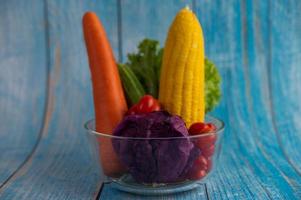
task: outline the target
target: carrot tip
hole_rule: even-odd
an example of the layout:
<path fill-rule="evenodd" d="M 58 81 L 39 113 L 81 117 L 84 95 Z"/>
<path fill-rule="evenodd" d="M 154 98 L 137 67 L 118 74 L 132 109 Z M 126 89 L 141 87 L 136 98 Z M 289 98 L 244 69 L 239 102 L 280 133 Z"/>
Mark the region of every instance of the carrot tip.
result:
<path fill-rule="evenodd" d="M 92 12 L 93 11 L 90 11 L 86 12 L 83 16 L 82 20 L 83 24 L 88 24 L 92 22 L 93 21 L 99 21 L 98 17 L 97 17 L 96 13 Z"/>

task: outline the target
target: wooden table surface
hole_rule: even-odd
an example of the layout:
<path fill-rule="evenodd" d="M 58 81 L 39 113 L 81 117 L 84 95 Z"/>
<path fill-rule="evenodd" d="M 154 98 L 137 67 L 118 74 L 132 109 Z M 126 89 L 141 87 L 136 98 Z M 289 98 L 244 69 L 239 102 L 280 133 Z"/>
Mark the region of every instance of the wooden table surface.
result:
<path fill-rule="evenodd" d="M 63 0 L 0 0 L 0 7 L 0 199 L 94 199 L 99 198 L 104 200 L 119 199 L 180 199 L 185 200 L 214 199 L 301 199 L 301 65 L 301 0 L 171 0 L 167 1 L 157 0 Z M 223 152 L 215 174 L 196 190 L 168 196 L 145 197 L 123 193 L 111 188 L 110 184 L 102 185 L 96 165 L 92 161 L 88 148 L 89 144 L 83 128 L 83 123 L 94 116 L 90 77 L 81 28 L 81 17 L 86 10 L 93 10 L 98 14 L 105 26 L 118 61 L 125 61 L 126 54 L 133 51 L 140 40 L 146 37 L 157 39 L 163 44 L 168 27 L 177 11 L 186 5 L 190 5 L 197 15 L 202 24 L 206 43 L 206 55 L 215 61 L 223 78 L 223 97 L 221 105 L 212 113 L 225 121 L 226 127 L 223 143 Z"/>

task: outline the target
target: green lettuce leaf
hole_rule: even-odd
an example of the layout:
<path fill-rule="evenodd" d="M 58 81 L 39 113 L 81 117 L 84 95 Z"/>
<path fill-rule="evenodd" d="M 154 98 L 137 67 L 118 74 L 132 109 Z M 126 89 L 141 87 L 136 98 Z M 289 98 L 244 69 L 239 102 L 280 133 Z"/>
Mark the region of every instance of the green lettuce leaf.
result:
<path fill-rule="evenodd" d="M 131 69 L 143 87 L 146 94 L 149 94 L 158 99 L 159 82 L 160 78 L 160 71 L 162 60 L 163 52 L 163 48 L 160 48 L 159 42 L 155 40 L 149 39 L 145 39 L 139 43 L 138 48 L 138 52 L 127 54 L 128 61 L 124 64 Z M 220 87 L 221 81 L 221 77 L 219 73 L 217 68 L 212 61 L 207 58 L 205 60 L 205 101 L 206 113 L 212 111 L 218 104 L 221 98 L 221 91 Z"/>
<path fill-rule="evenodd" d="M 218 71 L 218 70 L 212 61 L 211 61 L 207 58 L 205 58 L 205 105 L 206 113 L 212 111 L 218 104 L 221 98 L 221 91 L 220 87 L 221 81 L 221 77 Z"/>
<path fill-rule="evenodd" d="M 138 52 L 134 53 L 127 54 L 128 60 L 125 64 L 130 67 L 137 77 L 143 86 L 147 94 L 149 94 L 158 99 L 159 81 L 160 71 L 163 52 L 163 49 L 159 47 L 159 42 L 155 40 L 148 39 L 144 39 L 143 41 L 139 43 L 138 48 Z"/>

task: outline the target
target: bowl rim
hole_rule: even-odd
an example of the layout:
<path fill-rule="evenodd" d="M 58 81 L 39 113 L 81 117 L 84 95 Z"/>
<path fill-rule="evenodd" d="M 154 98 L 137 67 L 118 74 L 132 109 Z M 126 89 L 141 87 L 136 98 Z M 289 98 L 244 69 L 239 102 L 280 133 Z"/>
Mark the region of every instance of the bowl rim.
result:
<path fill-rule="evenodd" d="M 195 135 L 182 136 L 176 137 L 151 137 L 147 138 L 143 137 L 134 137 L 116 136 L 111 134 L 98 132 L 90 127 L 93 125 L 95 120 L 93 119 L 91 119 L 84 123 L 84 127 L 87 132 L 91 135 L 93 135 L 99 137 L 106 137 L 114 139 L 122 139 L 141 140 L 162 140 L 181 139 L 192 139 L 204 137 L 208 136 L 219 135 L 224 132 L 225 124 L 220 118 L 214 117 L 210 115 L 206 115 L 206 118 L 204 119 L 210 119 L 213 121 L 217 121 L 219 124 L 220 125 L 215 127 L 217 127 L 217 130 L 203 134 Z M 214 125 L 216 125 L 216 123 L 212 122 Z M 207 121 L 209 120 L 204 120 Z"/>

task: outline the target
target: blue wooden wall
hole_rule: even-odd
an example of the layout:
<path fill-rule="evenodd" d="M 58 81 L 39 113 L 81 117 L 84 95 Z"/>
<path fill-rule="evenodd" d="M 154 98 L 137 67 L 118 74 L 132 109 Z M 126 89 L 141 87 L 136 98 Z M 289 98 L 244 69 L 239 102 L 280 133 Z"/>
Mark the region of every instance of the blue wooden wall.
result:
<path fill-rule="evenodd" d="M 223 154 L 215 174 L 195 191 L 167 197 L 149 197 L 144 199 L 301 199 L 301 106 L 300 102 L 301 96 L 301 0 L 171 0 L 167 1 L 157 0 L 63 0 L 0 0 L 0 199 L 91 199 L 100 197 L 105 200 L 114 199 L 142 199 L 142 197 L 116 191 L 106 184 L 102 187 L 97 167 L 92 161 L 83 127 L 84 122 L 93 117 L 93 107 L 90 78 L 81 27 L 81 18 L 84 12 L 90 10 L 96 12 L 104 24 L 116 57 L 121 61 L 125 61 L 127 53 L 134 51 L 138 41 L 146 37 L 157 39 L 163 44 L 170 24 L 177 11 L 188 4 L 195 11 L 202 25 L 205 36 L 206 55 L 215 61 L 223 78 L 223 100 L 213 114 L 223 119 L 227 123 L 223 145 Z"/>

